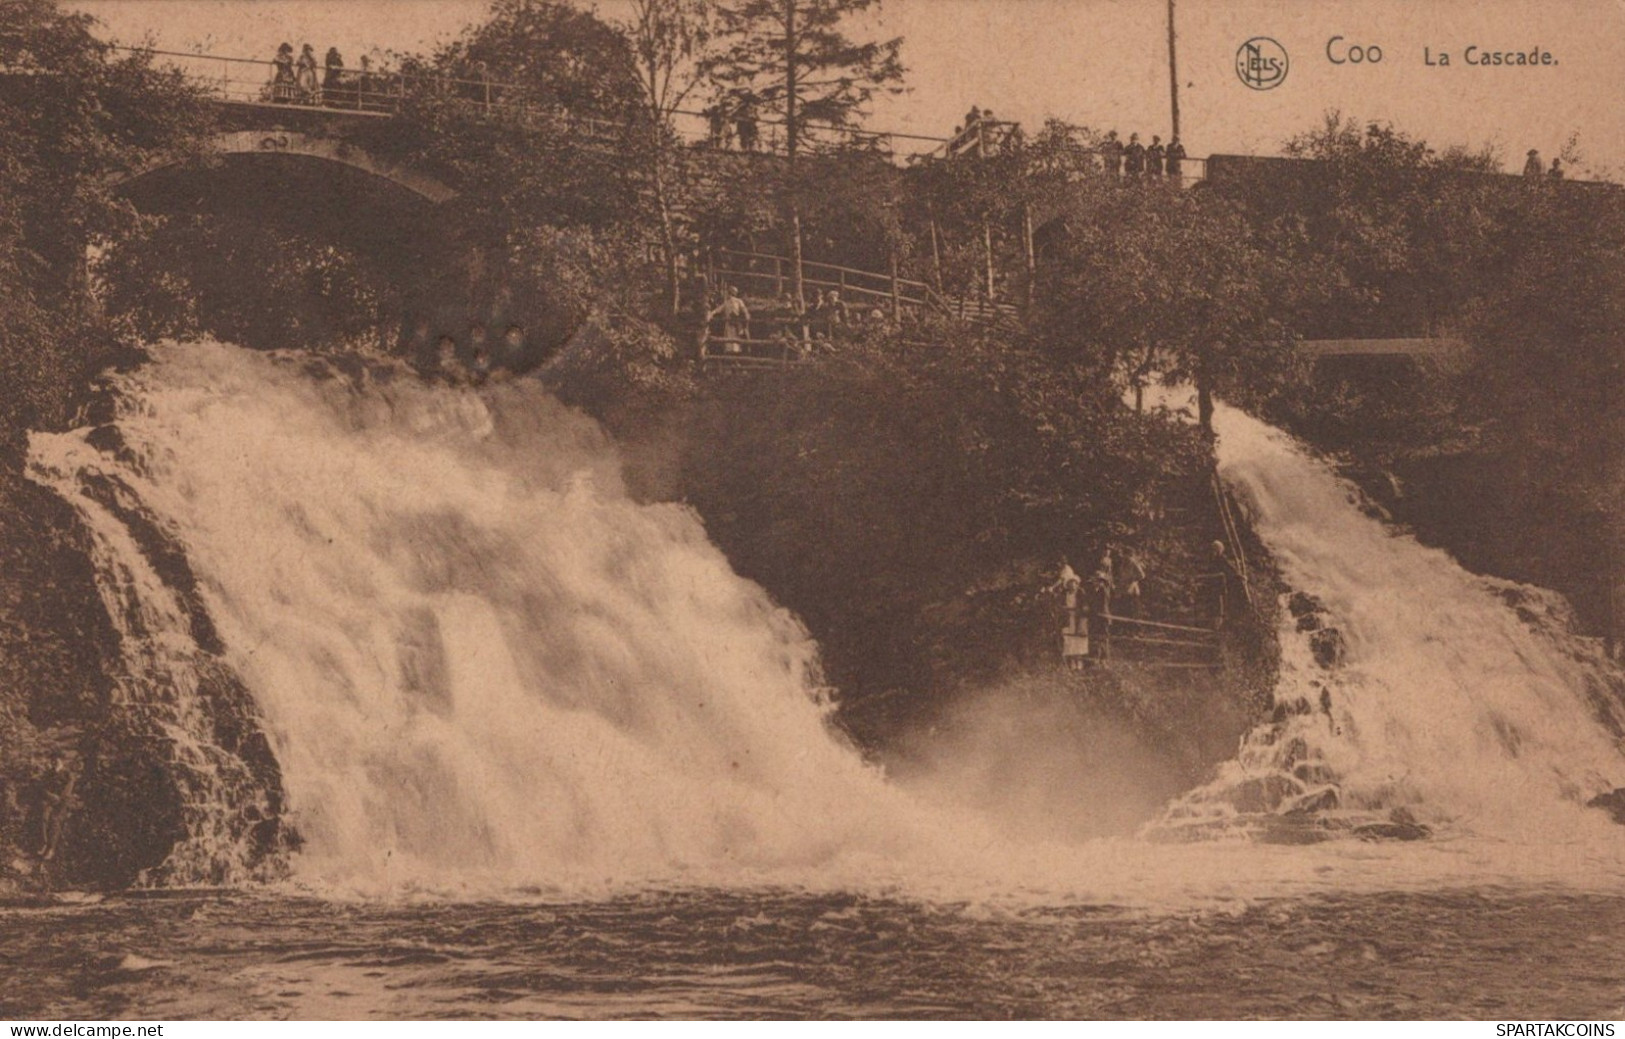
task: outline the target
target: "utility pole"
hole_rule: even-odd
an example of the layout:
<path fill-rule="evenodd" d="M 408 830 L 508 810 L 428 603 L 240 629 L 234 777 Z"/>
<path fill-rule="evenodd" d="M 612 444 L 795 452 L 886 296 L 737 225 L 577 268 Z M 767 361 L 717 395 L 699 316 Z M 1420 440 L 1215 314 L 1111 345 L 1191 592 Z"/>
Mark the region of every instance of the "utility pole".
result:
<path fill-rule="evenodd" d="M 1171 112 L 1172 122 L 1171 126 L 1172 138 L 1180 138 L 1179 92 L 1176 53 L 1175 10 L 1175 0 L 1168 0 L 1168 16 L 1167 29 Z"/>
<path fill-rule="evenodd" d="M 797 36 L 796 9 L 797 0 L 784 0 L 785 58 L 785 95 L 786 141 L 791 193 L 791 244 L 793 268 L 793 297 L 797 309 L 805 310 L 803 246 L 799 199 L 794 196 L 799 189 L 797 162 L 800 140 L 800 131 L 798 107 L 798 62 L 799 40 Z"/>

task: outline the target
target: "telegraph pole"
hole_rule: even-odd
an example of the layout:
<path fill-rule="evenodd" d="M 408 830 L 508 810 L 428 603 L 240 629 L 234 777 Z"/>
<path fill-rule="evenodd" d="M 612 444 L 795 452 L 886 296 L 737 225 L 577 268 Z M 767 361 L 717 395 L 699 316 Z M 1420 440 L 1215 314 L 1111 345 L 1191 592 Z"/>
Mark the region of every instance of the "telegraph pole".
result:
<path fill-rule="evenodd" d="M 1172 124 L 1171 122 L 1172 138 L 1180 138 L 1179 94 L 1176 55 L 1175 0 L 1168 0 L 1168 14 L 1167 27 L 1170 93 Z"/>

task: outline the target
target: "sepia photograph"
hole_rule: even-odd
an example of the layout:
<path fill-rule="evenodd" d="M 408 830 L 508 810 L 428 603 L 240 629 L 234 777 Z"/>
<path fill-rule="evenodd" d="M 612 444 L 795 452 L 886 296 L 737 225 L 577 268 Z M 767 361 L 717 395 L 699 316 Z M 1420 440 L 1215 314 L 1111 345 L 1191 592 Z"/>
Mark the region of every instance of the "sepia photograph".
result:
<path fill-rule="evenodd" d="M 1483 1022 L 1482 1035 L 1607 1037 L 1625 1010 L 1625 2 L 1599 0 L 0 0 L 0 1016 L 13 1036 L 167 1036 L 164 1022 L 433 1021 L 458 1034 L 490 1021 L 1112 1021 L 1141 1032 L 1209 1021 Z"/>

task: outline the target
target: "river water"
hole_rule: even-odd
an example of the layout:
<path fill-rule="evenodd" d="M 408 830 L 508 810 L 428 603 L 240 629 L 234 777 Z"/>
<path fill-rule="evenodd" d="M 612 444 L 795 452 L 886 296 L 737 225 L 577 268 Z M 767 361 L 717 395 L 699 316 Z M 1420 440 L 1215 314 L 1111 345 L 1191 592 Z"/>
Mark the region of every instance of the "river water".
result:
<path fill-rule="evenodd" d="M 760 889 L 651 892 L 600 901 L 527 905 L 357 903 L 250 895 L 182 896 L 0 914 L 6 979 L 0 1015 L 35 1019 L 651 1018 L 1452 1018 L 1625 1018 L 1625 897 L 1492 889 L 1414 894 L 1333 895 L 1153 915 L 1092 905 L 998 910 L 975 904 Z"/>
<path fill-rule="evenodd" d="M 1062 840 L 929 793 L 954 783 L 901 785 L 861 758 L 829 724 L 813 645 L 799 622 L 731 570 L 687 507 L 634 502 L 621 487 L 616 452 L 596 426 L 526 382 L 471 391 L 429 386 L 386 364 L 347 367 L 202 343 L 155 347 L 153 363 L 116 378 L 116 430 L 35 436 L 29 474 L 76 507 L 91 534 L 102 594 L 127 650 L 120 705 L 159 720 L 184 783 L 189 839 L 132 895 L 0 909 L 0 1013 L 25 1017 L 956 1016 L 981 1017 L 1618 1017 L 1625 1013 L 1625 832 L 1584 802 L 1625 783 L 1619 677 L 1550 593 L 1477 577 L 1365 514 L 1351 489 L 1284 436 L 1234 411 L 1220 412 L 1220 466 L 1293 588 L 1313 595 L 1346 648 L 1335 670 L 1318 666 L 1285 612 L 1279 710 L 1206 785 L 1170 802 L 1138 837 Z M 275 802 L 218 736 L 204 671 L 224 666 L 241 678 L 270 738 L 301 847 L 269 871 L 253 849 Z M 1104 796 L 1060 763 L 1028 771 L 1047 805 Z M 1367 841 L 1398 821 L 1425 841 Z M 1133 762 L 1100 762 L 1089 774 L 1134 777 Z M 155 537 L 195 575 L 178 581 Z M 1078 761 L 1077 747 L 1034 762 Z"/>

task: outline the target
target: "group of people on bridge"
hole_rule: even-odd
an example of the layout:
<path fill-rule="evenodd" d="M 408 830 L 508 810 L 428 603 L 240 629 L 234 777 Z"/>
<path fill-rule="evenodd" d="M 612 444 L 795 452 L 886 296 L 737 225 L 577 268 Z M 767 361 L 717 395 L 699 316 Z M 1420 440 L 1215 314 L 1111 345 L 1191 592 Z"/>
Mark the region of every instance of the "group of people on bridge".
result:
<path fill-rule="evenodd" d="M 359 70 L 347 70 L 342 55 L 336 47 L 329 47 L 318 77 L 318 64 L 311 44 L 304 43 L 296 60 L 291 43 L 280 44 L 273 62 L 272 78 L 268 86 L 269 99 L 274 103 L 373 110 L 382 110 L 383 93 L 368 56 L 361 56 Z"/>
<path fill-rule="evenodd" d="M 1153 135 L 1150 146 L 1141 145 L 1138 133 L 1131 133 L 1127 145 L 1120 141 L 1116 130 L 1108 131 L 1098 149 L 1105 173 L 1109 176 L 1126 178 L 1132 180 L 1169 178 L 1177 182 L 1183 177 L 1183 165 L 1188 154 L 1176 133 L 1165 147 L 1159 135 Z"/>

